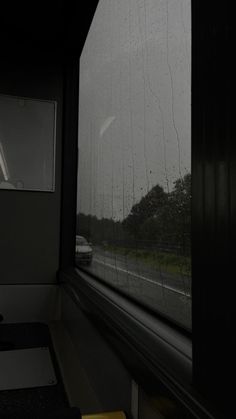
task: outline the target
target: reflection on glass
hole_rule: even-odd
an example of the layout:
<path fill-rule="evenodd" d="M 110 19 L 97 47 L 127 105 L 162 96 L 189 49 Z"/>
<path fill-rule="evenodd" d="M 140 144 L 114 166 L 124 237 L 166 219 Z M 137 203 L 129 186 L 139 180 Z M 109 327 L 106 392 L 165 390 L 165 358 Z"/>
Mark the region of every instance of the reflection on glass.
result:
<path fill-rule="evenodd" d="M 0 95 L 0 189 L 18 189 L 31 190 L 54 191 L 55 139 L 56 103 L 47 101 L 37 100 Z"/>
<path fill-rule="evenodd" d="M 186 327 L 191 329 L 191 278 L 190 237 L 191 215 L 190 211 L 191 193 L 191 132 L 190 128 L 191 84 L 191 64 L 190 60 L 191 42 L 191 0 L 100 0 L 98 7 L 83 50 L 80 62 L 79 155 L 77 219 L 77 233 L 91 242 L 93 250 L 93 261 L 89 270 L 156 312 L 160 312 Z"/>

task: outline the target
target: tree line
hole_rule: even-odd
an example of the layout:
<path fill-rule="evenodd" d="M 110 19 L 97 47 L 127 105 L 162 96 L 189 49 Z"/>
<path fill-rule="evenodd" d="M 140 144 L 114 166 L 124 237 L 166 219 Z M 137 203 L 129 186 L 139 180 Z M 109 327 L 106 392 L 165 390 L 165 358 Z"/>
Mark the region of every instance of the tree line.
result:
<path fill-rule="evenodd" d="M 183 177 L 176 180 L 172 191 L 168 193 L 164 191 L 163 187 L 157 184 L 137 203 L 133 205 L 127 217 L 121 221 L 116 221 L 105 218 L 99 219 L 95 216 L 87 215 L 81 213 L 77 215 L 77 233 L 86 237 L 95 244 L 106 243 L 116 245 L 124 243 L 131 246 L 155 247 L 159 244 L 175 247 L 182 249 L 184 253 L 188 253 L 190 249 L 191 219 L 191 174 L 189 173 Z"/>

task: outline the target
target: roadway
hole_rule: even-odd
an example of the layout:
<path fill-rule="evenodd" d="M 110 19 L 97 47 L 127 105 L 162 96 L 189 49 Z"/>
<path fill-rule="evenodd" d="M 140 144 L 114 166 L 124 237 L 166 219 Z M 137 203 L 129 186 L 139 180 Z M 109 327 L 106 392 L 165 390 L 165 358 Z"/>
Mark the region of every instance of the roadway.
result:
<path fill-rule="evenodd" d="M 150 267 L 138 259 L 116 254 L 109 251 L 105 251 L 101 248 L 95 246 L 94 251 L 93 261 L 90 267 L 86 268 L 89 271 L 137 300 L 153 310 L 162 313 L 175 320 L 182 325 L 191 328 L 191 277 L 184 275 L 174 274 L 168 273 L 161 269 L 157 270 Z"/>

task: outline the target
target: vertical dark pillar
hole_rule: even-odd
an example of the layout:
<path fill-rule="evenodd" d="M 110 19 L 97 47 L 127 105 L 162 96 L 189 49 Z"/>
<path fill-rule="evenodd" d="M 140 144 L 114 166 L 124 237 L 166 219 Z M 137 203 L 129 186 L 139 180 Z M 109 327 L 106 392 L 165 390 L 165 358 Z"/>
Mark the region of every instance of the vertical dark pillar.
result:
<path fill-rule="evenodd" d="M 233 74 L 233 46 L 232 5 L 229 1 L 219 4 L 194 1 L 192 3 L 193 28 L 192 65 L 193 72 L 192 83 L 192 162 L 193 184 L 192 229 L 193 249 L 192 260 L 193 282 L 193 380 L 199 391 L 225 411 L 231 412 L 233 399 L 232 383 L 236 373 L 235 356 L 236 351 L 234 326 L 235 320 L 235 255 L 236 192 L 235 113 L 234 106 L 235 74 Z"/>
<path fill-rule="evenodd" d="M 76 191 L 77 181 L 78 129 L 78 105 L 79 83 L 79 57 L 68 56 L 65 58 L 64 73 L 64 91 L 63 124 L 63 146 L 62 157 L 63 161 L 62 168 L 62 188 L 61 225 L 60 267 L 62 270 L 74 264 L 75 239 L 76 223 Z"/>

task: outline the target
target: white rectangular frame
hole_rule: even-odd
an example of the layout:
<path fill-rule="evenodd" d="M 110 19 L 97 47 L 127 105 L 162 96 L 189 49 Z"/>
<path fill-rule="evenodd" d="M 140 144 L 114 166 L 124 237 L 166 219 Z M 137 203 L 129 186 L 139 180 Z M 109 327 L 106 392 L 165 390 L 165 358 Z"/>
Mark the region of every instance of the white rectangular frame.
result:
<path fill-rule="evenodd" d="M 0 191 L 6 190 L 9 191 L 20 192 L 18 191 L 25 192 L 44 192 L 51 193 L 55 192 L 56 179 L 56 141 L 57 129 L 56 131 L 57 125 L 57 101 L 55 100 L 49 100 L 45 99 L 28 97 L 22 96 L 12 95 L 0 93 L 0 97 L 15 98 L 13 99 L 24 100 L 28 100 L 38 102 L 43 102 L 50 103 L 54 105 L 54 117 L 53 138 L 53 148 L 52 177 L 53 175 L 52 183 L 52 187 L 50 190 L 42 189 L 32 189 L 28 188 L 24 189 L 19 188 L 14 189 L 8 188 L 1 188 L 0 186 Z"/>

